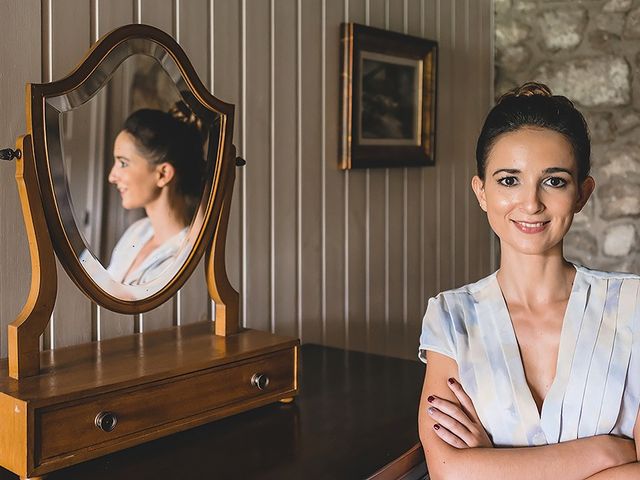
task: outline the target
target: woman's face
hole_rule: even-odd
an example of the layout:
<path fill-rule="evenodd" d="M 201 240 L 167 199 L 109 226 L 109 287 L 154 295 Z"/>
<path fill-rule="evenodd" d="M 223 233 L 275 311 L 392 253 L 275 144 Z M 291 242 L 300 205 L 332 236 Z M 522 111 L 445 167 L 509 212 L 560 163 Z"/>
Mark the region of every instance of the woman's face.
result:
<path fill-rule="evenodd" d="M 524 128 L 498 137 L 487 158 L 484 183 L 477 175 L 471 183 L 482 209 L 486 211 L 490 225 L 501 241 L 502 250 L 510 248 L 520 253 L 536 255 L 562 251 L 562 241 L 571 226 L 574 214 L 580 211 L 589 197 L 595 185 L 592 178 L 588 177 L 582 184 L 578 185 L 577 163 L 574 157 L 571 145 L 564 136 L 552 130 L 536 128 Z"/>
<path fill-rule="evenodd" d="M 152 202 L 160 195 L 159 176 L 158 168 L 141 155 L 136 145 L 134 137 L 127 132 L 123 131 L 116 138 L 114 146 L 114 164 L 109 175 L 109 182 L 116 186 L 121 195 L 123 208 L 128 209 L 142 208 Z"/>

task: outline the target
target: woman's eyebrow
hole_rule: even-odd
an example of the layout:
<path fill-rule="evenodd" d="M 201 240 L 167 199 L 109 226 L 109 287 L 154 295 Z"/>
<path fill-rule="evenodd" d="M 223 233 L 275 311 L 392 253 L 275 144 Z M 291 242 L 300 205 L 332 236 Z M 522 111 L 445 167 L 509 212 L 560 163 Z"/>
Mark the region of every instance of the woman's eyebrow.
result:
<path fill-rule="evenodd" d="M 547 174 L 554 173 L 561 173 L 563 172 L 568 174 L 571 175 L 573 174 L 572 170 L 566 168 L 558 167 L 551 167 L 546 169 L 545 169 L 543 173 Z"/>
<path fill-rule="evenodd" d="M 517 174 L 522 172 L 518 169 L 511 169 L 503 168 L 495 171 L 492 175 L 493 176 L 498 175 L 496 174 L 504 172 L 506 173 L 513 174 Z"/>
<path fill-rule="evenodd" d="M 566 173 L 570 175 L 573 174 L 572 170 L 566 168 L 560 167 L 550 167 L 542 171 L 544 174 L 561 173 Z M 493 177 L 494 176 L 500 173 L 518 174 L 521 173 L 521 170 L 517 169 L 502 168 L 497 170 L 493 173 Z"/>

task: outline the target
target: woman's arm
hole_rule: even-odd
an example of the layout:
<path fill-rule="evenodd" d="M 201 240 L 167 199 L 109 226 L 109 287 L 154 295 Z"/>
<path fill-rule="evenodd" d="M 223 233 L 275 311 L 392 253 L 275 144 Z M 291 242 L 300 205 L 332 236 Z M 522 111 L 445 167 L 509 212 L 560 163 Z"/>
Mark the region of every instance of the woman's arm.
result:
<path fill-rule="evenodd" d="M 447 385 L 447 379 L 458 376 L 457 365 L 455 361 L 443 355 L 430 351 L 426 353 L 428 366 L 419 408 L 419 432 L 427 461 L 430 475 L 433 480 L 447 479 L 482 480 L 489 478 L 507 479 L 512 478 L 522 480 L 526 479 L 555 478 L 582 480 L 599 472 L 635 461 L 637 456 L 632 441 L 606 435 L 587 438 L 545 446 L 520 448 L 454 448 L 437 436 L 433 428 L 435 421 L 426 413 L 429 406 L 427 398 L 432 395 L 460 404 Z"/>
<path fill-rule="evenodd" d="M 634 435 L 636 450 L 636 457 L 637 461 L 635 462 L 605 470 L 589 478 L 588 480 L 637 480 L 640 476 L 640 412 L 639 410 L 634 429 Z"/>

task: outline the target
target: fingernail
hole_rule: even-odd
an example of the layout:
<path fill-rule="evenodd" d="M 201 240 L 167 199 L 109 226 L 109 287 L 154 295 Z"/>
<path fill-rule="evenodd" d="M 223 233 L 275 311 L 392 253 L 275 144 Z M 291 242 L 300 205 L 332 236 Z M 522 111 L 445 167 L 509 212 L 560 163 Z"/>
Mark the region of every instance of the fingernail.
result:
<path fill-rule="evenodd" d="M 435 429 L 433 430 L 438 430 L 440 429 L 440 425 L 438 424 L 434 424 L 433 428 Z"/>
<path fill-rule="evenodd" d="M 433 414 L 434 413 L 434 409 L 433 407 L 429 407 L 427 410 L 429 414 Z"/>
<path fill-rule="evenodd" d="M 429 396 L 427 400 L 428 400 L 429 403 L 432 403 L 435 399 L 435 397 L 431 395 L 432 396 Z"/>
<path fill-rule="evenodd" d="M 456 382 L 455 381 L 454 378 L 449 378 L 448 381 L 449 384 L 452 385 Z"/>

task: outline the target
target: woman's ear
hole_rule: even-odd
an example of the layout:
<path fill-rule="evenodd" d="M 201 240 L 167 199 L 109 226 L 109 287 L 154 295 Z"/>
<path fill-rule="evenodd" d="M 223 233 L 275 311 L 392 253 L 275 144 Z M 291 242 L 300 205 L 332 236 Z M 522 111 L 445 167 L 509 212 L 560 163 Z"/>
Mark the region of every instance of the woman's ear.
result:
<path fill-rule="evenodd" d="M 485 192 L 484 187 L 484 181 L 477 175 L 472 178 L 471 186 L 475 194 L 481 209 L 486 212 L 487 210 L 487 205 Z"/>
<path fill-rule="evenodd" d="M 167 185 L 172 181 L 175 176 L 175 167 L 168 162 L 164 162 L 156 166 L 157 183 L 156 183 L 159 188 L 165 187 Z"/>
<path fill-rule="evenodd" d="M 574 213 L 580 212 L 587 202 L 593 192 L 595 188 L 595 180 L 591 176 L 587 176 L 580 186 L 579 191 L 579 195 L 575 206 Z"/>

